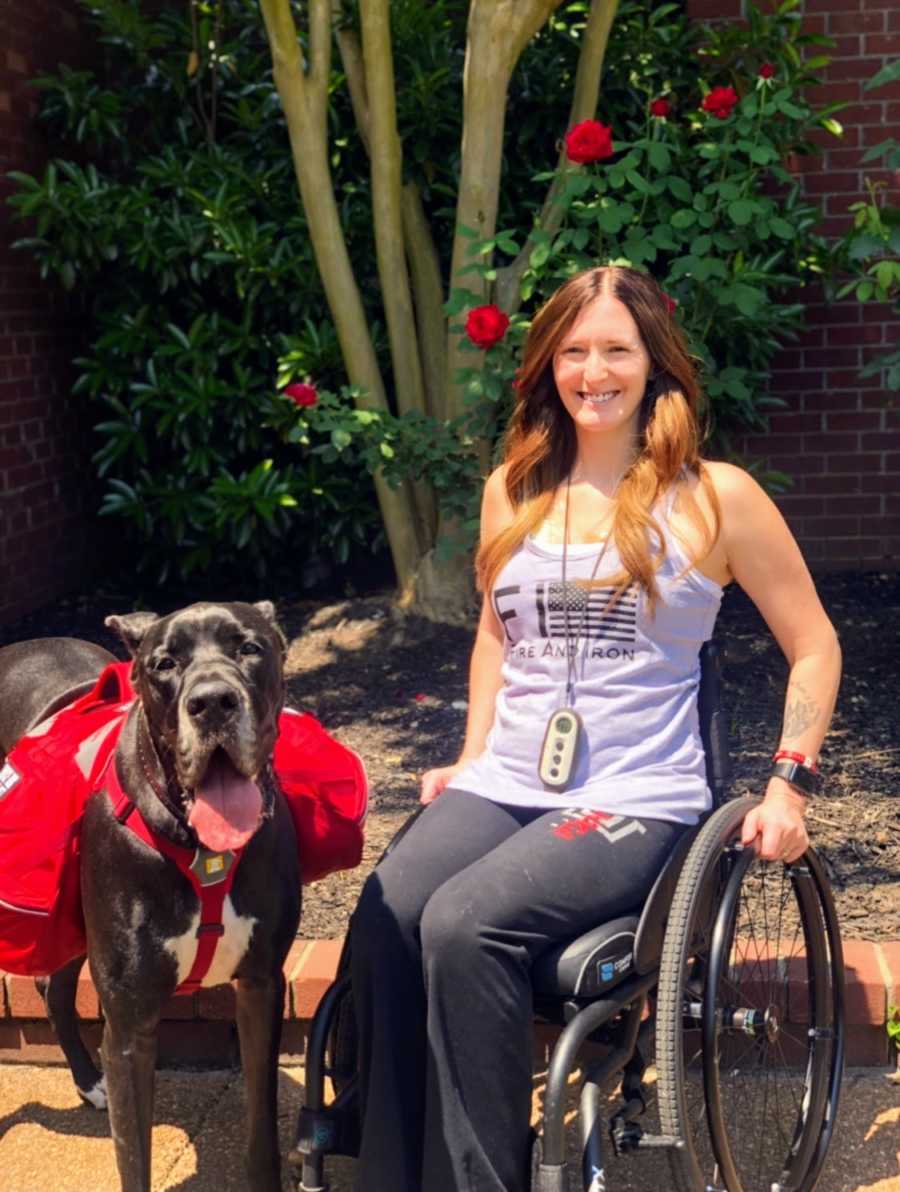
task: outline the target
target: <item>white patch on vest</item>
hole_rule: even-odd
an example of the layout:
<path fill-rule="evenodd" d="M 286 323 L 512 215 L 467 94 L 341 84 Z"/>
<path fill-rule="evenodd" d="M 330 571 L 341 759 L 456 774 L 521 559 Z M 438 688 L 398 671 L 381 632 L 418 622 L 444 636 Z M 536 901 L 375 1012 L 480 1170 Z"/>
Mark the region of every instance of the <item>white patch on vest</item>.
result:
<path fill-rule="evenodd" d="M 225 983 L 230 980 L 248 948 L 257 920 L 253 917 L 236 915 L 230 897 L 226 897 L 222 911 L 223 935 L 218 939 L 211 966 L 201 983 L 204 988 Z M 198 945 L 196 934 L 200 921 L 199 910 L 192 920 L 187 932 L 180 936 L 165 940 L 165 946 L 175 958 L 177 966 L 177 980 L 180 985 L 189 975 L 195 959 Z"/>
<path fill-rule="evenodd" d="M 20 780 L 20 775 L 11 763 L 7 762 L 0 771 L 0 801 L 17 785 Z"/>
<path fill-rule="evenodd" d="M 27 739 L 44 736 L 49 732 L 57 719 L 60 713 L 56 713 L 49 717 L 32 728 L 26 735 Z"/>
<path fill-rule="evenodd" d="M 97 755 L 103 743 L 110 733 L 117 729 L 121 723 L 117 718 L 113 720 L 95 731 L 82 741 L 75 755 L 74 759 L 85 779 L 89 779 Z"/>

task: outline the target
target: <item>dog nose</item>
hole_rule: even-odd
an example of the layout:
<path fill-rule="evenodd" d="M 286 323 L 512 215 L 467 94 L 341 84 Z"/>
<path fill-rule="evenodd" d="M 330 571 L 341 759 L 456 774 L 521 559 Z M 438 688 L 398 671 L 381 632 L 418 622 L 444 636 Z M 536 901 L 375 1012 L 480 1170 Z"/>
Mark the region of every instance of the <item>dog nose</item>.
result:
<path fill-rule="evenodd" d="M 239 709 L 239 698 L 233 688 L 221 681 L 210 680 L 196 684 L 186 702 L 186 710 L 191 718 L 204 724 L 223 723 L 230 719 Z"/>

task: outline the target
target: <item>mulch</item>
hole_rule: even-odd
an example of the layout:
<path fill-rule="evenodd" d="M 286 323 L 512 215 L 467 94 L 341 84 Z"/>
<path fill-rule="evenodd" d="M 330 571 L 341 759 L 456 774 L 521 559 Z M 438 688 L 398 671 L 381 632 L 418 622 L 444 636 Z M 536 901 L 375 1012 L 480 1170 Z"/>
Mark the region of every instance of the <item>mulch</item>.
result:
<path fill-rule="evenodd" d="M 301 934 L 308 939 L 342 936 L 363 880 L 394 833 L 417 804 L 419 776 L 425 769 L 453 761 L 463 739 L 471 630 L 398 615 L 386 593 L 344 600 L 278 602 L 279 619 L 290 641 L 287 669 L 289 702 L 308 710 L 363 757 L 372 787 L 365 856 L 358 870 L 334 875 L 306 889 Z M 900 939 L 900 735 L 895 726 L 900 700 L 900 576 L 884 572 L 826 574 L 817 580 L 821 598 L 840 635 L 844 656 L 844 674 L 838 704 L 821 762 L 826 791 L 810 805 L 809 832 L 830 874 L 845 937 L 871 940 Z M 759 614 L 739 589 L 727 590 L 716 631 L 725 651 L 725 683 L 733 762 L 733 794 L 761 793 L 780 727 L 788 665 Z M 104 615 L 129 610 L 127 597 L 107 592 L 67 598 L 0 628 L 0 643 L 47 635 L 81 636 L 122 653 L 103 626 Z"/>

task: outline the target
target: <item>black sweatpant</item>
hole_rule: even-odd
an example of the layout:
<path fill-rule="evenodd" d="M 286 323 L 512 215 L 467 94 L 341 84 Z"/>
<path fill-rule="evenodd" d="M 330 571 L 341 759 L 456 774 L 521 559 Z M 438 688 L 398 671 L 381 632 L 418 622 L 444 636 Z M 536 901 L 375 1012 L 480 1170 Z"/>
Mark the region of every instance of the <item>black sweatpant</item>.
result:
<path fill-rule="evenodd" d="M 360 1042 L 359 1054 L 363 1125 L 356 1187 L 363 1192 L 523 1192 L 528 1186 L 528 1149 L 533 1057 L 531 964 L 547 948 L 640 906 L 683 827 L 668 822 L 620 817 L 571 806 L 545 813 L 504 806 L 467 792 L 446 790 L 422 815 L 369 877 L 352 920 L 351 971 Z"/>

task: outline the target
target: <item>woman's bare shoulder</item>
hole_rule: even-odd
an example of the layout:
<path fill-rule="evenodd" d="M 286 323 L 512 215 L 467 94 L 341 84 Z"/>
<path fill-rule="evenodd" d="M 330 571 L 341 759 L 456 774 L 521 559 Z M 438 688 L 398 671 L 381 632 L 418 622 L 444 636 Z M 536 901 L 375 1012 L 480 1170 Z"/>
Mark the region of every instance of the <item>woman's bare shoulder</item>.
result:
<path fill-rule="evenodd" d="M 485 482 L 482 501 L 482 540 L 485 541 L 506 527 L 514 519 L 514 510 L 507 491 L 507 479 L 508 465 L 504 463 L 492 471 Z"/>
<path fill-rule="evenodd" d="M 725 461 L 701 459 L 700 463 L 701 469 L 707 475 L 718 498 L 726 501 L 743 498 L 764 491 L 751 473 L 737 465 Z M 695 482 L 699 483 L 699 477 Z"/>

